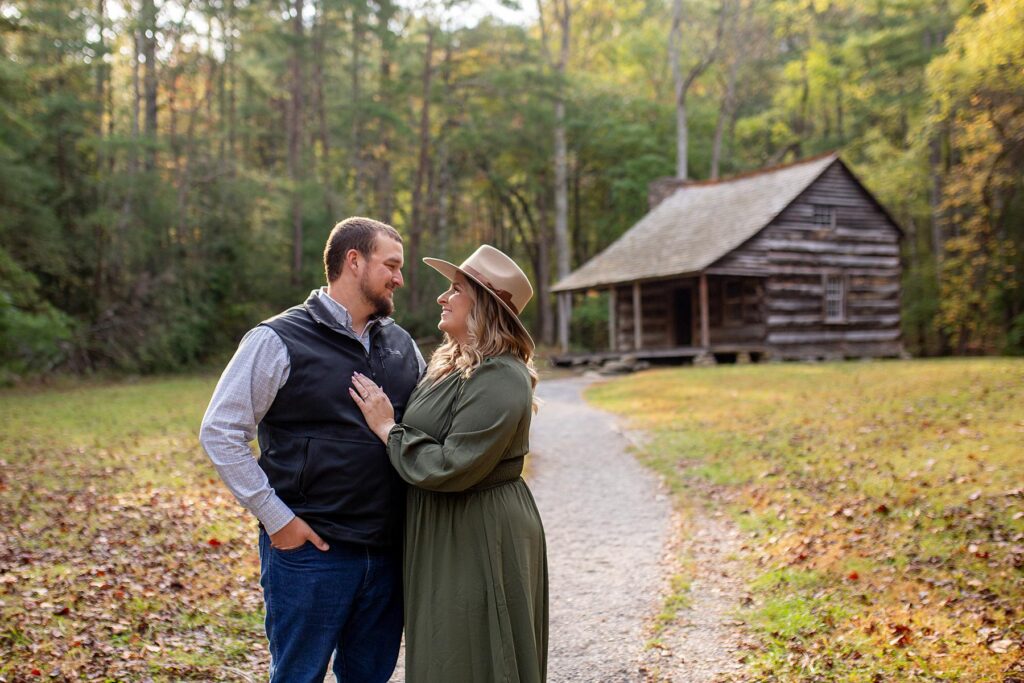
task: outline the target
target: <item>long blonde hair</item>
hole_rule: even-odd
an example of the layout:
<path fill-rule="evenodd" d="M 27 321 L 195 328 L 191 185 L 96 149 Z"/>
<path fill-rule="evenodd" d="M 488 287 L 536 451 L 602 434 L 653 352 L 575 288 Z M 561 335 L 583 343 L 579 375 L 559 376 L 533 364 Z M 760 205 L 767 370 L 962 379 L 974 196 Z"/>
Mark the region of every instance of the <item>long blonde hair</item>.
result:
<path fill-rule="evenodd" d="M 443 342 L 432 354 L 422 382 L 429 385 L 438 382 L 452 373 L 458 373 L 467 380 L 486 358 L 501 355 L 511 355 L 523 362 L 531 378 L 531 388 L 535 389 L 538 382 L 538 375 L 534 366 L 534 347 L 530 338 L 509 312 L 478 284 L 466 277 L 473 299 L 473 306 L 469 313 L 467 323 L 467 344 L 462 344 L 446 333 Z M 532 410 L 537 411 L 538 401 L 534 396 Z"/>

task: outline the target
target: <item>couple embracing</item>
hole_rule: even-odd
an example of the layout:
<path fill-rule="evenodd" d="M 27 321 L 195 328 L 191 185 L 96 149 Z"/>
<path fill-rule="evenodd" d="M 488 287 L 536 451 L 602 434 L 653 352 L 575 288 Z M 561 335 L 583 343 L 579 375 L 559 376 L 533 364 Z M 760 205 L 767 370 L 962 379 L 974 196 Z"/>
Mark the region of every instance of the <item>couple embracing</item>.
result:
<path fill-rule="evenodd" d="M 333 227 L 323 254 L 328 285 L 312 292 L 307 300 L 248 331 L 220 379 L 203 421 L 200 440 L 228 488 L 260 522 L 259 553 L 273 683 L 322 682 L 332 655 L 334 673 L 341 683 L 384 683 L 395 669 L 404 620 L 406 639 L 406 676 L 409 683 L 540 682 L 546 675 L 548 595 L 545 540 L 539 513 L 521 475 L 535 400 L 534 345 L 519 317 L 533 290 L 523 271 L 503 253 L 484 244 L 460 266 L 437 259 L 423 259 L 448 279 L 448 287 L 438 298 L 443 342 L 426 363 L 410 336 L 391 319 L 394 290 L 403 284 L 403 240 L 391 226 L 366 218 L 350 218 Z M 261 456 L 254 460 L 248 444 L 257 435 Z"/>

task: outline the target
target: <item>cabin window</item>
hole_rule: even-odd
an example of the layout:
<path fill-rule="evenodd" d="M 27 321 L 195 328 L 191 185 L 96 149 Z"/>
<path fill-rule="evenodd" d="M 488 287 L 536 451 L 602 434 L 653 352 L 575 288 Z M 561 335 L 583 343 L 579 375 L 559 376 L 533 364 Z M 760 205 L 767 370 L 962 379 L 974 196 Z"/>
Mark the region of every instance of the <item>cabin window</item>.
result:
<path fill-rule="evenodd" d="M 813 205 L 813 218 L 812 222 L 816 225 L 827 227 L 835 227 L 836 207 L 831 205 Z"/>
<path fill-rule="evenodd" d="M 843 274 L 826 274 L 824 284 L 824 302 L 825 318 L 826 322 L 841 322 L 845 320 L 846 314 L 846 283 Z"/>
<path fill-rule="evenodd" d="M 744 293 L 743 282 L 736 280 L 725 281 L 723 303 L 723 320 L 725 324 L 738 324 L 743 322 L 743 315 Z"/>
<path fill-rule="evenodd" d="M 752 279 L 727 280 L 722 284 L 721 321 L 724 326 L 737 326 L 750 323 L 758 323 L 760 319 L 760 294 L 757 283 Z"/>

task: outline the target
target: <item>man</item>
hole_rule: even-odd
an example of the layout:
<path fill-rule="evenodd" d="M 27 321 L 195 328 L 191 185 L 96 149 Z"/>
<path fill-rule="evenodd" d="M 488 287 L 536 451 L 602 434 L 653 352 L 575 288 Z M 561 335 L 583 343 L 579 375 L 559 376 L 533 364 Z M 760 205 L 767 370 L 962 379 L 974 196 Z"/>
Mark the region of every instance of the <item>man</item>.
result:
<path fill-rule="evenodd" d="M 334 672 L 339 682 L 371 683 L 388 681 L 396 663 L 402 627 L 400 543 L 404 491 L 379 439 L 371 432 L 347 390 L 356 371 L 376 381 L 394 403 L 399 417 L 426 364 L 411 337 L 387 316 L 393 311 L 393 291 L 402 285 L 403 250 L 401 236 L 390 226 L 370 219 L 354 217 L 334 226 L 323 254 L 328 285 L 312 292 L 306 302 L 265 321 L 246 334 L 218 383 L 200 429 L 201 443 L 229 489 L 260 522 L 259 550 L 273 683 L 322 682 L 331 656 L 335 655 Z M 257 462 L 247 446 L 257 432 L 261 454 Z"/>

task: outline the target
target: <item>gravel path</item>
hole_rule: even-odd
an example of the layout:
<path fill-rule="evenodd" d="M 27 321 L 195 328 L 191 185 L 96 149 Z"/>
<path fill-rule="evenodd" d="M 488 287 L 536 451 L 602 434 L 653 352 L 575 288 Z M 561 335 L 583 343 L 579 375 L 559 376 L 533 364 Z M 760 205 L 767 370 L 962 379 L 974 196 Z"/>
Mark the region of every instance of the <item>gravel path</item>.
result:
<path fill-rule="evenodd" d="M 638 435 L 622 433 L 614 417 L 585 403 L 581 392 L 593 379 L 569 378 L 541 382 L 538 393 L 544 403 L 533 421 L 527 479 L 536 499 L 546 531 L 550 578 L 550 633 L 548 677 L 549 683 L 635 683 L 651 681 L 702 683 L 721 680 L 735 669 L 739 635 L 729 616 L 741 593 L 731 553 L 739 542 L 734 530 L 722 517 L 694 519 L 683 531 L 656 476 L 637 462 L 628 450 Z M 670 576 L 678 570 L 681 554 L 691 558 L 698 571 L 692 585 L 692 603 L 660 637 L 664 647 L 644 650 L 652 618 L 661 609 Z M 402 657 L 391 683 L 404 682 Z"/>
<path fill-rule="evenodd" d="M 548 680 L 554 683 L 565 681 L 642 681 L 639 665 L 645 638 L 644 627 L 660 606 L 663 555 L 671 533 L 671 504 L 655 477 L 628 453 L 629 442 L 615 426 L 615 418 L 586 404 L 580 395 L 589 380 L 575 378 L 541 382 L 538 392 L 544 403 L 534 420 L 531 436 L 532 457 L 528 481 L 536 497 L 546 531 L 550 574 L 550 636 Z"/>
<path fill-rule="evenodd" d="M 735 612 L 746 598 L 743 565 L 736 555 L 742 544 L 740 533 L 722 512 L 710 513 L 695 510 L 684 526 L 676 531 L 677 547 L 672 558 L 686 558 L 689 564 L 685 571 L 691 578 L 687 595 L 689 603 L 658 637 L 665 647 L 645 651 L 644 667 L 650 680 L 677 683 L 725 683 L 742 679 L 744 650 L 751 645 L 744 641 L 740 622 L 736 620 Z"/>

